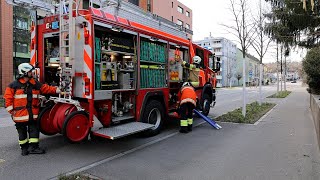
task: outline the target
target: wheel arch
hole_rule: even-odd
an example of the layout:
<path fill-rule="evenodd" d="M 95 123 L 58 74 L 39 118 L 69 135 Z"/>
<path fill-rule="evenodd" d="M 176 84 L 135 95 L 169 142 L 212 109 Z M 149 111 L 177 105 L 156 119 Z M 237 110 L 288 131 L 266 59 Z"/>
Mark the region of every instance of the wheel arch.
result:
<path fill-rule="evenodd" d="M 140 110 L 140 113 L 141 115 L 139 119 L 140 123 L 142 121 L 142 117 L 143 117 L 144 110 L 149 101 L 154 100 L 155 100 L 159 101 L 162 105 L 165 111 L 166 112 L 167 112 L 167 106 L 166 106 L 164 93 L 161 91 L 152 91 L 154 92 L 150 92 L 146 93 L 146 94 L 143 100 L 142 106 Z M 164 115 L 165 117 L 167 113 L 166 113 Z"/>

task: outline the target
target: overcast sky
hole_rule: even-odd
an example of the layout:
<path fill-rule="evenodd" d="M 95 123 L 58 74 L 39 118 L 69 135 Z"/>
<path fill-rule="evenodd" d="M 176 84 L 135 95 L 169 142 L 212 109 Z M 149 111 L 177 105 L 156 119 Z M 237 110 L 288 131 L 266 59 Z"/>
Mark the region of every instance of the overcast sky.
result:
<path fill-rule="evenodd" d="M 205 38 L 203 37 L 208 37 L 211 31 L 212 37 L 224 37 L 235 42 L 239 49 L 240 45 L 236 41 L 237 37 L 227 32 L 225 27 L 220 24 L 234 25 L 234 20 L 233 16 L 228 8 L 230 7 L 230 0 L 179 0 L 179 1 L 192 9 L 193 13 L 193 25 L 192 29 L 194 33 L 193 40 L 200 40 Z M 274 44 L 268 51 L 263 61 L 264 63 L 271 62 L 276 62 L 276 48 Z M 259 0 L 248 0 L 250 5 L 251 10 L 253 15 L 258 14 Z M 300 61 L 301 59 L 301 51 L 292 51 L 289 60 Z M 252 54 L 258 58 L 258 57 L 254 50 L 250 48 L 248 53 Z M 263 6 L 267 6 L 264 0 L 262 1 Z"/>

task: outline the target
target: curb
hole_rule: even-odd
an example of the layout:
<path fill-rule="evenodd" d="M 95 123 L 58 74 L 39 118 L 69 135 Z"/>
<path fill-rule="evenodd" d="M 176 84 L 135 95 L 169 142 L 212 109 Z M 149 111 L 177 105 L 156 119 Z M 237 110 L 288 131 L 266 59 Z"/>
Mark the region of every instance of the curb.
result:
<path fill-rule="evenodd" d="M 265 118 L 280 104 L 277 104 L 271 109 L 263 116 L 257 121 L 252 125 L 257 125 Z"/>

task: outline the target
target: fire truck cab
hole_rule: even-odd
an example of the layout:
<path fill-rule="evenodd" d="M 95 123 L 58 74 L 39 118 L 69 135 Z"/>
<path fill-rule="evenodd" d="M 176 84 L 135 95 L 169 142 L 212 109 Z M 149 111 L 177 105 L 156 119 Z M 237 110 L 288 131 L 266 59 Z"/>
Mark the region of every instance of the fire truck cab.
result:
<path fill-rule="evenodd" d="M 189 70 L 182 67 L 182 60 L 192 64 L 192 57 L 196 55 L 202 58 L 201 69 L 205 76 L 200 82 L 199 87 L 195 87 L 198 97 L 198 108 L 205 114 L 209 114 L 210 106 L 215 104 L 215 89 L 216 83 L 215 74 L 220 68 L 220 63 L 216 61 L 213 53 L 194 44 L 189 40 L 186 32 L 179 27 L 168 24 L 155 15 L 149 14 L 129 3 L 118 1 L 105 7 L 96 8 L 90 3 L 89 10 L 79 10 L 77 4 L 65 0 L 61 0 L 59 6 L 59 14 L 48 16 L 37 21 L 32 28 L 31 57 L 31 64 L 36 66 L 39 80 L 43 83 L 59 86 L 65 94 L 57 97 L 49 97 L 49 101 L 45 104 L 38 118 L 41 132 L 47 135 L 54 135 L 59 133 L 70 142 L 79 142 L 87 139 L 89 134 L 110 139 L 115 139 L 135 133 L 141 132 L 148 137 L 159 133 L 164 123 L 174 112 L 178 112 L 179 106 L 178 93 L 182 83 L 188 80 Z"/>

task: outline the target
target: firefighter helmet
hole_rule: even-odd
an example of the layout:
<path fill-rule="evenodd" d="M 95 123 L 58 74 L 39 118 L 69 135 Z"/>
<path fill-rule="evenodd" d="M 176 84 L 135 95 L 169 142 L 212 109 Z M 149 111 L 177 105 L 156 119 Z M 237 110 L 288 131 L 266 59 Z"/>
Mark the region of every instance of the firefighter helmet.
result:
<path fill-rule="evenodd" d="M 184 82 L 182 86 L 182 87 L 187 86 L 191 86 L 191 83 L 189 82 Z"/>
<path fill-rule="evenodd" d="M 27 63 L 23 63 L 18 66 L 18 71 L 20 76 L 27 76 L 27 73 L 33 70 L 34 68 L 31 64 Z"/>
<path fill-rule="evenodd" d="M 193 63 L 196 64 L 200 64 L 201 62 L 201 58 L 198 56 L 194 56 L 193 59 Z"/>

